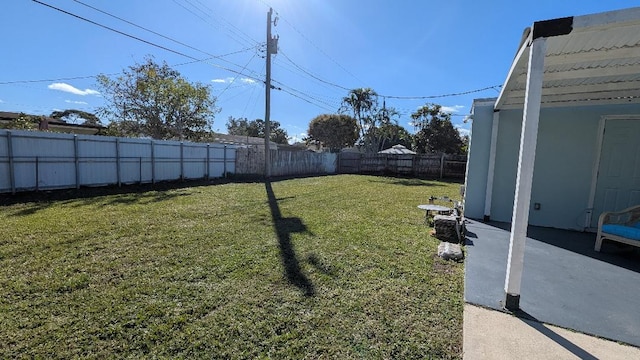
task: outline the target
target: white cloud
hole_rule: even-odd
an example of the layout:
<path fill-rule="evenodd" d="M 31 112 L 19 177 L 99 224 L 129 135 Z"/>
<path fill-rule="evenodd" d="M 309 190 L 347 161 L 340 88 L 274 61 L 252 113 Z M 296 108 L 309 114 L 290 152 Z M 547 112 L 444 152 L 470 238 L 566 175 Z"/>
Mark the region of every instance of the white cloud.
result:
<path fill-rule="evenodd" d="M 101 95 L 98 91 L 90 89 L 81 90 L 76 88 L 71 85 L 64 83 L 55 83 L 48 85 L 48 88 L 53 90 L 57 90 L 83 96 L 88 95 Z"/>
<path fill-rule="evenodd" d="M 228 83 L 232 83 L 234 82 L 238 79 L 234 77 L 228 77 L 223 79 L 221 78 L 210 80 L 214 83 L 224 83 L 222 84 Z M 239 78 L 239 81 L 246 84 L 253 84 L 257 82 L 253 79 L 249 78 Z"/>
<path fill-rule="evenodd" d="M 289 136 L 289 143 L 291 144 L 299 142 L 303 142 L 303 137 L 304 139 L 307 135 L 306 131 L 301 133 Z"/>
<path fill-rule="evenodd" d="M 88 105 L 88 103 L 83 101 L 79 101 L 65 100 L 65 103 L 76 104 L 84 105 Z"/>
<path fill-rule="evenodd" d="M 464 135 L 469 136 L 471 131 L 467 128 L 464 128 L 463 125 L 455 125 L 461 136 L 466 136 Z"/>
<path fill-rule="evenodd" d="M 229 77 L 222 79 L 223 78 L 213 79 L 212 82 L 217 83 L 231 83 L 235 81 L 235 78 L 233 77 Z"/>
<path fill-rule="evenodd" d="M 454 105 L 452 106 L 442 106 L 441 111 L 447 113 L 456 113 L 458 112 L 466 106 L 458 105 Z"/>

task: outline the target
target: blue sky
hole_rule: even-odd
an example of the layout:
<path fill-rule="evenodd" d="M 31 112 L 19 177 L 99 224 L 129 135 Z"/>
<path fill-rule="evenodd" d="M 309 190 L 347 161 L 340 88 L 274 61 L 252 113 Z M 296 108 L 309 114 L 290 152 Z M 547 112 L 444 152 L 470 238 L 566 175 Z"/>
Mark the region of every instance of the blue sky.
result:
<path fill-rule="evenodd" d="M 76 109 L 92 112 L 104 103 L 93 76 L 100 74 L 116 74 L 151 55 L 158 61 L 165 61 L 189 80 L 212 85 L 221 112 L 215 117 L 214 131 L 225 132 L 228 117 L 264 118 L 264 87 L 265 61 L 260 50 L 266 39 L 266 15 L 271 6 L 279 19 L 272 33 L 279 36 L 279 53 L 272 58 L 272 80 L 281 90 L 272 90 L 271 119 L 280 122 L 294 141 L 303 136 L 311 119 L 320 114 L 336 112 L 349 88 L 370 87 L 386 98 L 386 104 L 401 111 L 400 125 L 413 132 L 409 114 L 427 102 L 440 104 L 453 113 L 454 124 L 464 132 L 470 127 L 462 121 L 469 112 L 473 99 L 498 96 L 497 88 L 461 95 L 430 99 L 397 99 L 393 97 L 421 97 L 460 93 L 501 85 L 505 79 L 524 29 L 535 21 L 575 15 L 581 15 L 638 6 L 636 1 L 608 0 L 557 1 L 435 0 L 116 0 L 38 0 L 47 4 L 173 51 L 168 51 L 114 32 L 30 0 L 4 0 L 1 6 L 3 17 L 3 50 L 0 61 L 0 111 L 20 111 L 33 114 L 48 114 L 55 110 Z M 215 56 L 223 57 L 193 63 L 193 59 L 206 59 Z"/>

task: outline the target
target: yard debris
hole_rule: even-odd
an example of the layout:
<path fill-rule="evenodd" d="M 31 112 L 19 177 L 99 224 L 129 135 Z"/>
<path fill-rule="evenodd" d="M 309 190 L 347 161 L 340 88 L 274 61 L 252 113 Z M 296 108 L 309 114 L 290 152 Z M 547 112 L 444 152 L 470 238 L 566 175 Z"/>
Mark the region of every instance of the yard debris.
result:
<path fill-rule="evenodd" d="M 438 248 L 438 256 L 446 260 L 454 260 L 456 261 L 461 260 L 465 257 L 459 244 L 455 244 L 447 242 L 441 242 Z"/>

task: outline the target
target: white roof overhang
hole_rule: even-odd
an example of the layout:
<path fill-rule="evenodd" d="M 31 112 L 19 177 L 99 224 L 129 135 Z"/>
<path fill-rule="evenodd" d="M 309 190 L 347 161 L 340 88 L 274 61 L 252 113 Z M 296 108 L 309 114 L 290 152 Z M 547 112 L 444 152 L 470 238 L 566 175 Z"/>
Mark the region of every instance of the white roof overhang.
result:
<path fill-rule="evenodd" d="M 640 7 L 610 12 L 535 22 L 531 28 L 525 29 L 521 43 L 495 106 L 495 110 L 520 108 L 524 106 L 529 54 L 533 40 L 542 37 L 546 38 L 546 47 L 544 63 L 541 107 L 608 104 L 640 103 Z"/>

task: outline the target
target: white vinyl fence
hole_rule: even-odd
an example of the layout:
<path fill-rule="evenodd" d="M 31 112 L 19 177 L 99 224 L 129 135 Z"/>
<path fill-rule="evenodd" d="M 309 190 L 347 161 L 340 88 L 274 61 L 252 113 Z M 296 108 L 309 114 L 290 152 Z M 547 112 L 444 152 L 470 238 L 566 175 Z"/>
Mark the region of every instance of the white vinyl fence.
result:
<path fill-rule="evenodd" d="M 139 183 L 151 183 L 183 179 L 205 179 L 223 177 L 228 173 L 235 173 L 236 146 L 230 145 L 192 143 L 184 142 L 51 133 L 34 131 L 0 130 L 0 193 L 22 191 L 55 189 Z"/>

